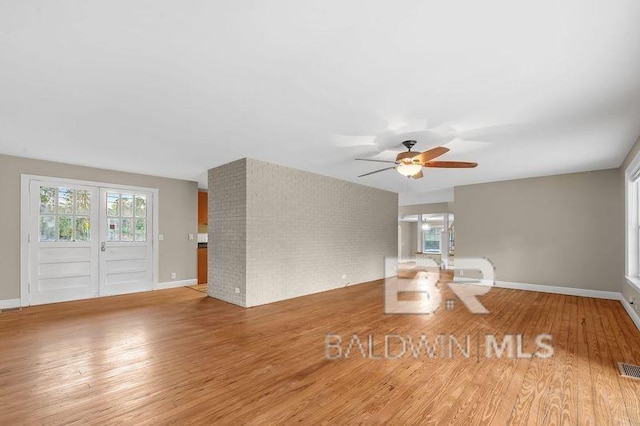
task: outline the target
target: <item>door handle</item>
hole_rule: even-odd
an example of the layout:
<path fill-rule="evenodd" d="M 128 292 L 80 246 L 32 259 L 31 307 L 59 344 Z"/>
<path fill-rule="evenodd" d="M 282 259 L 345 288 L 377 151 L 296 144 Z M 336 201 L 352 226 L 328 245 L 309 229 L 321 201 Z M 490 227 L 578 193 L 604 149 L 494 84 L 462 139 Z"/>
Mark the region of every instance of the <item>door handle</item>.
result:
<path fill-rule="evenodd" d="M 102 252 L 106 252 L 106 244 L 107 243 L 103 242 L 101 244 L 101 250 Z"/>

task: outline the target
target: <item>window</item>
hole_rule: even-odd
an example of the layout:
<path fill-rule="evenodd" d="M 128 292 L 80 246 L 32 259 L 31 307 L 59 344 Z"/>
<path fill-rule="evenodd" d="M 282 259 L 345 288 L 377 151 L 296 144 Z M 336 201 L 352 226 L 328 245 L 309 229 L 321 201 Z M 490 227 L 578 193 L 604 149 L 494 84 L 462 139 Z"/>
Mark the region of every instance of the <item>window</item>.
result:
<path fill-rule="evenodd" d="M 110 242 L 145 242 L 147 239 L 147 199 L 146 195 L 139 194 L 112 192 L 106 192 L 107 218 L 107 232 L 106 239 Z"/>
<path fill-rule="evenodd" d="M 440 247 L 441 235 L 443 228 L 430 226 L 428 224 L 423 227 L 424 243 L 424 253 L 440 253 L 441 249 Z"/>
<path fill-rule="evenodd" d="M 39 242 L 85 242 L 90 240 L 90 223 L 91 195 L 89 191 L 72 189 L 65 187 L 48 187 L 40 186 L 39 237 Z"/>
<path fill-rule="evenodd" d="M 453 224 L 453 214 L 447 213 L 439 213 L 435 214 L 423 214 L 419 215 L 419 235 L 420 249 L 423 253 L 430 254 L 442 254 L 444 258 L 448 258 L 453 246 L 453 234 L 451 231 Z"/>
<path fill-rule="evenodd" d="M 628 280 L 633 284 L 640 287 L 640 155 L 637 155 L 625 171 L 625 176 L 626 218 L 626 263 L 625 274 Z"/>

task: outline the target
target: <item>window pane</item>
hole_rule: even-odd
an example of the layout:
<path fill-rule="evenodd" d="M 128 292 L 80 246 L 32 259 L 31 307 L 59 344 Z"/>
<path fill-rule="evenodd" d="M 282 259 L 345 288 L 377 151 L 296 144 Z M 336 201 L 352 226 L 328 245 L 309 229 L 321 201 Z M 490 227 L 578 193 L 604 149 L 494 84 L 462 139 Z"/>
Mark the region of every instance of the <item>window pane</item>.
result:
<path fill-rule="evenodd" d="M 424 230 L 424 235 L 425 239 L 424 244 L 424 253 L 440 253 L 440 243 L 442 228 L 430 227 L 428 228 L 430 229 Z"/>
<path fill-rule="evenodd" d="M 123 218 L 122 221 L 121 237 L 121 241 L 133 241 L 133 219 L 131 218 Z"/>
<path fill-rule="evenodd" d="M 76 217 L 75 222 L 75 235 L 76 241 L 90 241 L 90 219 L 87 217 Z"/>
<path fill-rule="evenodd" d="M 40 224 L 39 228 L 40 232 L 39 241 L 44 242 L 56 241 L 55 222 L 55 216 L 40 216 Z"/>
<path fill-rule="evenodd" d="M 71 241 L 73 238 L 73 217 L 69 216 L 58 216 L 58 241 Z"/>
<path fill-rule="evenodd" d="M 116 217 L 120 215 L 120 195 L 117 193 L 107 193 L 107 216 Z"/>
<path fill-rule="evenodd" d="M 142 195 L 136 195 L 135 198 L 135 216 L 138 217 L 146 217 L 146 196 Z"/>
<path fill-rule="evenodd" d="M 89 191 L 78 190 L 76 193 L 76 214 L 81 215 L 90 215 L 90 204 L 91 200 Z"/>
<path fill-rule="evenodd" d="M 74 208 L 74 199 L 75 191 L 67 188 L 62 187 L 58 189 L 58 214 L 73 214 Z"/>
<path fill-rule="evenodd" d="M 147 239 L 146 226 L 146 220 L 144 219 L 136 219 L 135 240 L 136 241 L 146 241 Z"/>
<path fill-rule="evenodd" d="M 116 218 L 108 218 L 107 221 L 107 241 L 120 241 L 120 220 Z"/>
<path fill-rule="evenodd" d="M 131 194 L 122 194 L 121 197 L 121 216 L 126 217 L 132 217 L 133 215 L 133 195 Z"/>
<path fill-rule="evenodd" d="M 55 188 L 49 187 L 40 187 L 40 212 L 46 214 L 55 214 L 56 210 L 56 192 Z"/>

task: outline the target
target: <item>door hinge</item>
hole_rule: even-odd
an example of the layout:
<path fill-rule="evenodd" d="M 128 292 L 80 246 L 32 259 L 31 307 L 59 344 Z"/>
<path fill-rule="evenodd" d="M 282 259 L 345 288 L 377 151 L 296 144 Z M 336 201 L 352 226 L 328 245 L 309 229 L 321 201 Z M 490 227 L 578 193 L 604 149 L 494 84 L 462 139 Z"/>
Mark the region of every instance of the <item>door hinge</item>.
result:
<path fill-rule="evenodd" d="M 28 243 L 30 243 L 31 242 L 30 233 L 28 235 L 27 241 L 28 239 Z"/>

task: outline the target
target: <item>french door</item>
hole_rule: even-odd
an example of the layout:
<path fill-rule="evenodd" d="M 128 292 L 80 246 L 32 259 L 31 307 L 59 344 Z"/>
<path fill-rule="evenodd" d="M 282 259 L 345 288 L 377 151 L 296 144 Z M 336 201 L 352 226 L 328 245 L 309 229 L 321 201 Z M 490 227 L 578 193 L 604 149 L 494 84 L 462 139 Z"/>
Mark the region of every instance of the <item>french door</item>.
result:
<path fill-rule="evenodd" d="M 98 250 L 99 230 L 97 226 L 99 210 L 97 200 L 99 191 L 95 187 L 76 185 L 61 186 L 50 183 L 31 181 L 30 188 L 29 276 L 29 287 L 30 301 L 32 305 L 95 297 L 98 295 Z"/>
<path fill-rule="evenodd" d="M 148 291 L 153 289 L 152 246 L 151 210 L 149 202 L 153 196 L 150 192 L 132 191 L 125 189 L 100 188 L 100 201 L 101 205 L 100 214 L 100 295 L 111 295 L 142 291 Z"/>
<path fill-rule="evenodd" d="M 63 181 L 59 182 L 33 179 L 29 185 L 28 283 L 29 304 L 33 305 L 152 290 L 154 281 L 153 248 L 153 192 L 134 188 L 114 188 Z"/>

